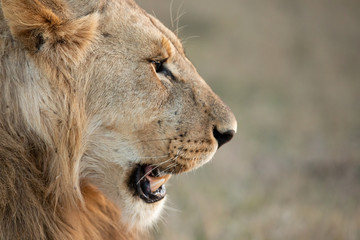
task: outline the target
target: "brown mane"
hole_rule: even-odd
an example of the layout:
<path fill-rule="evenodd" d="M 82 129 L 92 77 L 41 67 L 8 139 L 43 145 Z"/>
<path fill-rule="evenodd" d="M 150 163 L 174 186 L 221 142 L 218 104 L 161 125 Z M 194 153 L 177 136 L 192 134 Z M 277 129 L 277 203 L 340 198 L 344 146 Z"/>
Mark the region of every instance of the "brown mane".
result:
<path fill-rule="evenodd" d="M 84 148 L 83 131 L 86 124 L 84 117 L 84 100 L 79 92 L 79 86 L 69 77 L 72 70 L 69 66 L 79 61 L 90 43 L 95 40 L 96 15 L 87 16 L 78 20 L 63 20 L 42 3 L 36 0 L 32 1 L 2 1 L 2 9 L 7 21 L 1 15 L 1 30 L 0 49 L 1 53 L 0 84 L 0 166 L 0 239 L 132 239 L 134 234 L 126 232 L 126 227 L 120 225 L 120 210 L 90 184 L 84 181 L 78 187 L 78 166 Z M 39 36 L 34 34 L 35 28 L 43 30 L 42 35 L 46 37 L 49 45 L 64 54 L 54 54 L 49 50 L 42 55 L 35 55 Z M 51 7 L 62 17 L 68 15 L 61 12 L 61 4 L 56 1 Z M 23 47 L 36 59 L 36 67 L 29 60 L 29 56 Z M 31 114 L 38 115 L 40 118 L 28 123 L 29 119 L 36 118 Z M 37 68 L 43 69 L 42 73 L 33 70 Z M 57 28 L 56 35 L 51 32 L 53 28 Z M 48 91 L 39 91 L 43 87 Z M 38 133 L 34 129 L 42 129 Z M 6 24 L 10 25 L 10 31 Z"/>

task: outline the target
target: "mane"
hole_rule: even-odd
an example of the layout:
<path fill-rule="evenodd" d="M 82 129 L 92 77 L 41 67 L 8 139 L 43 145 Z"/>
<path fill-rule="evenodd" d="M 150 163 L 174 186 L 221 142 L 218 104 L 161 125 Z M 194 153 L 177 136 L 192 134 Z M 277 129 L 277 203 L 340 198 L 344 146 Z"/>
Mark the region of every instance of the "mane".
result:
<path fill-rule="evenodd" d="M 76 82 L 71 79 L 71 69 L 68 64 L 71 59 L 64 60 L 49 57 L 48 62 L 29 55 L 19 43 L 12 38 L 9 30 L 5 25 L 3 16 L 1 16 L 0 36 L 0 53 L 1 57 L 0 78 L 0 154 L 0 239 L 132 239 L 136 238 L 136 233 L 127 232 L 127 228 L 120 223 L 121 213 L 119 209 L 91 184 L 85 180 L 79 179 L 79 163 L 85 148 L 86 140 L 85 129 L 87 125 L 85 111 L 83 93 L 79 92 L 81 82 Z"/>

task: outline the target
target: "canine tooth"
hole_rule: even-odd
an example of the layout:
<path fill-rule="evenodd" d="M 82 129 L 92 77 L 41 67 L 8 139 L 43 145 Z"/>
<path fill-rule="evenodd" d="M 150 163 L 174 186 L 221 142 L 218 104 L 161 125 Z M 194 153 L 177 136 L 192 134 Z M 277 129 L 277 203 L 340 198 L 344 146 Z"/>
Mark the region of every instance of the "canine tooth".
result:
<path fill-rule="evenodd" d="M 156 192 L 155 191 L 169 180 L 171 176 L 172 175 L 168 174 L 160 177 L 155 177 L 147 176 L 145 177 L 149 180 L 150 184 L 150 188 L 152 192 Z"/>
<path fill-rule="evenodd" d="M 165 180 L 166 179 L 157 179 L 159 180 L 151 181 L 150 184 L 150 188 L 152 192 L 155 192 L 158 188 L 164 184 Z"/>

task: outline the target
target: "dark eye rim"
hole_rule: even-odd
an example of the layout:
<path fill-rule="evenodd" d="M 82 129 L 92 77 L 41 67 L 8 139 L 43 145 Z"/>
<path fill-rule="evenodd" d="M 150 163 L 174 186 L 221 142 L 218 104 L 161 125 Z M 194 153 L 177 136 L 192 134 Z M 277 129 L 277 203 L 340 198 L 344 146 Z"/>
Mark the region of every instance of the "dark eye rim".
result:
<path fill-rule="evenodd" d="M 176 80 L 174 76 L 170 70 L 164 66 L 164 64 L 167 60 L 168 59 L 165 59 L 161 60 L 150 60 L 150 63 L 153 65 L 156 72 L 156 73 L 165 75 L 167 77 L 174 81 Z"/>
<path fill-rule="evenodd" d="M 166 59 L 164 60 L 151 60 L 151 63 L 154 67 L 156 72 L 159 73 L 163 71 L 164 70 L 164 66 L 163 64 L 165 63 Z"/>

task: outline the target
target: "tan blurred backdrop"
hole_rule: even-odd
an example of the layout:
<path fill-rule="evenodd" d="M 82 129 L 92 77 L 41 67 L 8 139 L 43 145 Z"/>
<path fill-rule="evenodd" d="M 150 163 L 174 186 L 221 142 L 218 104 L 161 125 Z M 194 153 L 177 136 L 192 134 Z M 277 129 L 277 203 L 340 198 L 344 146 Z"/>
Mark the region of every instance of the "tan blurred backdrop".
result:
<path fill-rule="evenodd" d="M 360 0 L 300 0 L 296 1 L 282 0 L 182 0 L 137 0 L 138 4 L 157 17 L 172 30 L 179 28 L 179 36 L 183 39 L 187 55 L 210 86 L 233 109 L 238 121 L 238 133 L 232 142 L 221 148 L 211 162 L 195 172 L 173 178 L 168 186 L 169 206 L 162 222 L 158 225 L 155 239 L 183 239 L 308 240 L 360 240 Z M 178 25 L 176 18 L 184 13 Z"/>

